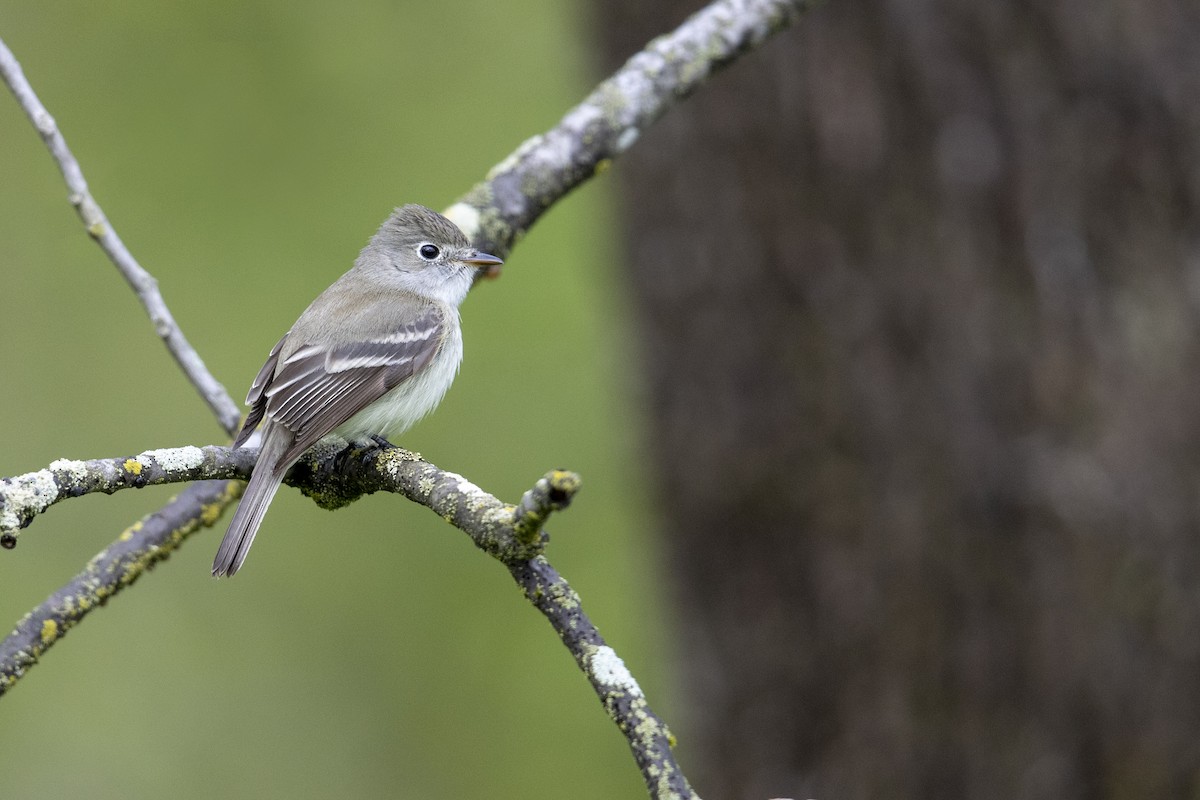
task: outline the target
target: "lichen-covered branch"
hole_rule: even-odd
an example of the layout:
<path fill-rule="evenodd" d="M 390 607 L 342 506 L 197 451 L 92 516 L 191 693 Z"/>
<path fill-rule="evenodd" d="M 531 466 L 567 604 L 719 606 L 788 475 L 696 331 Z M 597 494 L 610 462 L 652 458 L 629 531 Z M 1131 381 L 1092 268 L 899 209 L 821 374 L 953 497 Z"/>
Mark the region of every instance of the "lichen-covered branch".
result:
<path fill-rule="evenodd" d="M 477 546 L 503 563 L 534 606 L 546 616 L 599 696 L 606 711 L 626 737 L 653 798 L 694 797 L 670 750 L 670 735 L 665 724 L 652 712 L 636 681 L 584 612 L 577 594 L 541 555 L 548 539 L 541 527 L 553 512 L 567 508 L 582 484 L 577 474 L 559 469 L 547 473 L 514 505 L 504 503 L 457 474 L 442 470 L 414 453 L 388 444 L 349 443 L 331 437 L 310 450 L 285 479 L 325 508 L 338 508 L 375 491 L 393 491 L 425 506 L 467 534 Z M 225 507 L 238 498 L 258 456 L 256 448 L 184 447 L 148 451 L 137 456 L 87 461 L 55 461 L 46 469 L 0 482 L 0 517 L 9 536 L 59 499 L 157 484 L 196 481 L 163 508 L 126 530 L 116 542 L 92 559 L 83 571 L 22 619 L 0 646 L 0 696 L 13 686 L 65 632 L 159 561 L 168 557 L 193 531 L 215 524 Z"/>
<path fill-rule="evenodd" d="M 651 709 L 636 680 L 585 613 L 578 595 L 541 553 L 548 540 L 542 528 L 550 513 L 567 508 L 582 484 L 577 473 L 555 469 L 538 480 L 516 506 L 506 505 L 457 474 L 443 471 L 405 450 L 386 445 L 378 449 L 350 447 L 338 452 L 308 454 L 289 474 L 288 480 L 327 507 L 337 507 L 376 490 L 397 491 L 426 506 L 469 535 L 476 545 L 503 563 L 531 603 L 547 618 L 590 682 L 608 714 L 626 738 L 652 798 L 697 798 L 670 750 L 673 740 L 665 723 Z"/>
<path fill-rule="evenodd" d="M 227 433 L 231 435 L 238 427 L 241 412 L 221 383 L 211 374 L 198 354 L 185 337 L 165 303 L 154 277 L 142 268 L 126 247 L 91 194 L 81 168 L 68 146 L 54 119 L 40 101 L 9 48 L 0 39 L 0 75 L 42 138 L 61 171 L 69 192 L 68 199 L 79 215 L 87 232 L 117 268 L 138 296 L 156 331 L 186 376 L 203 398 Z"/>
<path fill-rule="evenodd" d="M 34 517 L 61 500 L 98 492 L 111 494 L 122 489 L 199 480 L 241 478 L 249 474 L 256 460 L 257 450 L 186 446 L 144 452 L 135 456 L 85 461 L 62 459 L 52 462 L 47 468 L 11 478 L 0 479 L 0 545 L 10 550 L 15 544 L 19 531 L 31 523 Z"/>
<path fill-rule="evenodd" d="M 528 491 L 524 494 L 514 513 L 514 533 L 518 540 L 527 544 L 536 541 L 544 523 L 550 512 L 560 510 L 566 507 L 580 487 L 580 479 L 576 473 L 560 470 L 554 470 L 542 478 Z"/>
<path fill-rule="evenodd" d="M 139 521 L 125 531 L 108 547 L 89 561 L 82 571 L 19 621 L 14 629 L 0 644 L 0 696 L 6 692 L 72 627 L 118 592 L 135 582 L 145 571 L 166 558 L 191 534 L 216 522 L 225 507 L 240 496 L 243 485 L 240 481 L 217 480 L 195 483 L 187 487 L 164 507 Z"/>
<path fill-rule="evenodd" d="M 652 798 L 698 798 L 677 763 L 671 750 L 674 740 L 665 723 L 651 709 L 638 683 L 617 654 L 606 642 L 583 610 L 579 596 L 544 557 L 538 556 L 531 559 L 507 562 L 506 566 L 530 602 L 545 615 L 588 679 L 607 712 L 625 736 Z"/>
<path fill-rule="evenodd" d="M 634 144 L 647 127 L 705 83 L 713 73 L 796 21 L 802 14 L 818 4 L 821 0 L 717 0 L 694 14 L 673 31 L 656 38 L 565 115 L 555 127 L 526 141 L 445 212 L 481 248 L 505 258 L 520 238 L 548 208 L 580 184 L 602 170 Z"/>
<path fill-rule="evenodd" d="M 285 482 L 298 488 L 321 506 L 328 509 L 340 508 L 364 495 L 380 491 L 397 493 L 428 508 L 468 535 L 479 548 L 503 562 L 530 558 L 541 553 L 547 538 L 540 528 L 529 537 L 519 525 L 519 507 L 501 501 L 458 474 L 440 469 L 417 454 L 384 442 L 376 444 L 349 443 L 331 436 L 308 452 L 288 474 Z M 567 507 L 579 485 L 577 474 L 555 471 L 540 479 L 531 492 L 540 499 L 534 501 L 536 513 L 544 519 L 550 511 Z M 567 477 L 561 483 L 573 487 L 557 502 L 537 487 L 561 474 Z"/>
<path fill-rule="evenodd" d="M 192 531 L 215 524 L 226 506 L 238 498 L 259 454 L 257 448 L 187 447 L 152 450 L 133 457 L 82 461 L 56 461 L 46 469 L 0 482 L 0 518 L 9 537 L 58 500 L 96 492 L 108 493 L 155 484 L 198 481 L 161 509 L 123 532 L 114 544 L 95 557 L 79 575 L 26 617 L 0 646 L 0 694 L 4 693 L 59 636 L 91 610 L 133 582 L 149 566 L 169 555 Z M 506 563 L 534 558 L 547 542 L 539 524 L 554 510 L 567 507 L 580 483 L 576 474 L 556 470 L 538 481 L 519 506 L 505 504 L 455 473 L 444 471 L 409 451 L 386 444 L 349 443 L 330 437 L 309 452 L 289 473 L 287 480 L 325 508 L 337 508 L 376 491 L 393 491 L 425 506 L 468 534 L 478 547 Z"/>
<path fill-rule="evenodd" d="M 289 473 L 286 480 L 325 509 L 340 508 L 367 494 L 382 491 L 395 492 L 424 505 L 469 534 L 480 548 L 504 561 L 530 556 L 542 550 L 541 527 L 549 513 L 567 506 L 580 485 L 577 474 L 556 469 L 539 480 L 517 506 L 505 505 L 461 476 L 438 468 L 410 451 L 385 443 L 350 442 L 329 436 L 311 449 Z M 63 499 L 162 484 L 231 479 L 247 480 L 259 455 L 256 447 L 185 446 L 147 451 L 134 456 L 84 461 L 56 460 L 43 470 L 0 480 L 0 540 L 9 548 L 15 546 L 17 536 L 35 517 Z"/>
<path fill-rule="evenodd" d="M 289 473 L 288 480 L 325 507 L 339 507 L 368 492 L 395 491 L 428 507 L 470 535 L 475 544 L 504 563 L 531 602 L 547 617 L 626 737 L 653 799 L 696 797 L 674 760 L 667 726 L 650 710 L 636 681 L 583 612 L 577 595 L 541 554 L 547 539 L 542 527 L 549 513 L 567 506 L 579 486 L 578 476 L 561 470 L 548 473 L 513 507 L 464 480 L 396 447 L 326 442 L 314 449 Z M 549 131 L 527 140 L 446 212 L 480 248 L 505 256 L 547 208 L 631 147 L 651 123 L 698 88 L 713 73 L 795 21 L 820 0 L 717 0 L 635 55 Z M 17 532 L 54 502 L 69 496 L 185 480 L 202 480 L 126 531 L 71 581 L 25 617 L 0 645 L 0 694 L 4 693 L 71 626 L 173 551 L 191 532 L 216 522 L 224 508 L 241 494 L 241 478 L 247 477 L 258 451 L 210 447 L 152 451 L 126 459 L 54 462 L 49 468 L 0 483 L 0 544 L 13 545 Z M 0 40 L 0 74 L 44 140 L 63 173 L 73 204 L 90 234 L 133 287 L 167 347 L 229 433 L 238 426 L 239 410 L 185 339 L 163 301 L 154 279 L 134 260 L 91 195 L 79 166 L 6 45 Z"/>

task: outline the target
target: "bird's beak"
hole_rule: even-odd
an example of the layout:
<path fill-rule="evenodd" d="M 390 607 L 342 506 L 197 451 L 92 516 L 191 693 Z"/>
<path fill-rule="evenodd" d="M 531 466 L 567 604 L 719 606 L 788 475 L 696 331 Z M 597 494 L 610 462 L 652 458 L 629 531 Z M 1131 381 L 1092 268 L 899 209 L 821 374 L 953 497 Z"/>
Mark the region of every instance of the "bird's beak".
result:
<path fill-rule="evenodd" d="M 463 263 L 482 268 L 496 266 L 503 264 L 503 260 L 493 255 L 475 250 L 467 250 L 461 260 Z"/>

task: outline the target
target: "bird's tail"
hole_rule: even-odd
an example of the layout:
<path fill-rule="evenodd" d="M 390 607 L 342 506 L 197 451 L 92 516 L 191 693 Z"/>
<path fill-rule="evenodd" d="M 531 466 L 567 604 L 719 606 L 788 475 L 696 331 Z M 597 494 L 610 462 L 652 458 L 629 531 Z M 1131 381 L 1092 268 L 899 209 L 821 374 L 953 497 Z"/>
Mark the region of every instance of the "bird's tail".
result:
<path fill-rule="evenodd" d="M 289 465 L 277 463 L 287 445 L 284 437 L 267 435 L 264 440 L 260 456 L 237 509 L 214 559 L 212 570 L 214 576 L 233 576 L 242 565 L 253 542 L 257 531 L 268 508 L 281 483 Z"/>

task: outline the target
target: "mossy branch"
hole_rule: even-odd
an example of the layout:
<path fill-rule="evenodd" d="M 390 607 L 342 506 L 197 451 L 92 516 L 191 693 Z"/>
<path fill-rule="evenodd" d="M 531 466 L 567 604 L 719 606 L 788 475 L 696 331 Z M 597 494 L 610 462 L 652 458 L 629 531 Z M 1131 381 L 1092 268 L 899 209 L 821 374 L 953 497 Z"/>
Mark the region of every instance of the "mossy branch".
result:
<path fill-rule="evenodd" d="M 567 508 L 582 485 L 578 474 L 562 470 L 547 472 L 515 505 L 504 503 L 457 474 L 442 470 L 414 453 L 385 443 L 350 443 L 330 437 L 308 452 L 285 479 L 326 508 L 338 508 L 377 490 L 397 493 L 425 506 L 468 535 L 476 546 L 504 564 L 531 603 L 546 616 L 601 700 L 606 712 L 626 737 L 653 797 L 694 797 L 670 749 L 671 738 L 665 723 L 651 710 L 636 681 L 584 612 L 578 595 L 541 554 L 549 539 L 541 527 L 553 512 Z M 258 458 L 256 448 L 184 447 L 149 451 L 136 456 L 86 461 L 56 461 L 46 469 L 0 482 L 0 519 L 20 521 L 19 530 L 60 499 L 160 484 L 195 481 L 164 507 L 127 529 L 76 576 L 18 622 L 12 633 L 0 645 L 0 696 L 7 692 L 68 630 L 177 549 L 192 533 L 216 523 L 225 507 L 237 499 Z"/>
<path fill-rule="evenodd" d="M 716 0 L 638 53 L 547 132 L 527 140 L 446 212 L 480 248 L 506 257 L 522 236 L 550 206 L 625 152 L 655 120 L 702 85 L 711 75 L 795 21 L 819 0 Z M 373 490 L 395 491 L 427 506 L 467 533 L 477 545 L 504 563 L 529 599 L 550 621 L 628 740 L 652 798 L 696 797 L 670 753 L 671 736 L 649 708 L 636 682 L 581 609 L 578 596 L 540 554 L 547 540 L 541 527 L 550 512 L 565 506 L 578 488 L 578 476 L 558 470 L 547 474 L 515 505 L 507 505 L 462 478 L 392 446 L 326 445 L 294 467 L 288 478 L 324 507 L 337 507 Z M 241 492 L 240 478 L 248 476 L 256 451 L 211 447 L 153 451 L 129 458 L 89 462 L 59 461 L 38 472 L 5 481 L 0 488 L 0 544 L 14 545 L 17 532 L 52 504 L 68 496 L 200 478 L 161 509 L 128 529 L 69 583 L 23 619 L 0 647 L 0 694 L 7 690 L 65 631 L 176 548 L 195 530 L 214 523 Z M 133 287 L 171 353 L 228 432 L 238 427 L 237 407 L 189 345 L 168 310 L 153 277 L 134 260 L 91 195 L 79 165 L 7 47 L 0 40 L 0 74 L 48 146 L 68 185 L 70 197 L 88 232 Z"/>
<path fill-rule="evenodd" d="M 581 484 L 577 474 L 560 470 L 549 472 L 526 493 L 518 505 L 505 504 L 456 473 L 442 470 L 415 453 L 384 442 L 350 442 L 330 435 L 305 454 L 284 479 L 326 510 L 343 507 L 363 496 L 380 491 L 395 492 L 430 509 L 470 536 L 477 546 L 507 564 L 540 554 L 546 540 L 541 528 L 550 513 L 567 507 Z M 133 456 L 85 461 L 59 460 L 36 472 L 0 480 L 0 534 L 11 549 L 20 531 L 54 504 L 68 498 L 164 484 L 248 479 L 258 458 L 258 448 L 203 447 L 184 446 L 149 451 Z M 210 506 L 197 516 L 201 524 L 213 524 L 219 516 Z M 165 541 L 150 536 L 146 546 L 161 546 Z M 227 495 L 229 503 L 241 496 L 239 491 Z M 121 540 L 128 540 L 130 532 L 125 531 Z"/>
<path fill-rule="evenodd" d="M 89 561 L 83 570 L 20 620 L 13 631 L 0 644 L 0 695 L 5 693 L 71 628 L 121 590 L 132 584 L 147 570 L 168 557 L 193 533 L 216 522 L 226 506 L 240 497 L 244 484 L 240 481 L 215 480 L 192 483 L 162 508 L 129 527 L 112 544 Z"/>

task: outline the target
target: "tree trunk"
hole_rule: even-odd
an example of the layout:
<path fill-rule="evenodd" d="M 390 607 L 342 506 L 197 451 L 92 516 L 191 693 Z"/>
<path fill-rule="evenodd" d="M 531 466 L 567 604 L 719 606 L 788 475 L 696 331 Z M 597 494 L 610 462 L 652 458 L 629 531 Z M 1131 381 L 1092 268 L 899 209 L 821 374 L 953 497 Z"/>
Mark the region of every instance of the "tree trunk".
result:
<path fill-rule="evenodd" d="M 1200 786 L 1200 274 L 1200 5 L 1184 0 L 1114 3 L 945 1 L 835 2 L 717 78 L 645 136 L 617 166 L 649 408 L 649 440 L 678 608 L 688 718 L 681 721 L 680 757 L 700 794 L 716 798 L 1055 798 L 1196 796 Z M 696 1 L 612 0 L 595 6 L 609 67 L 696 8 Z"/>

